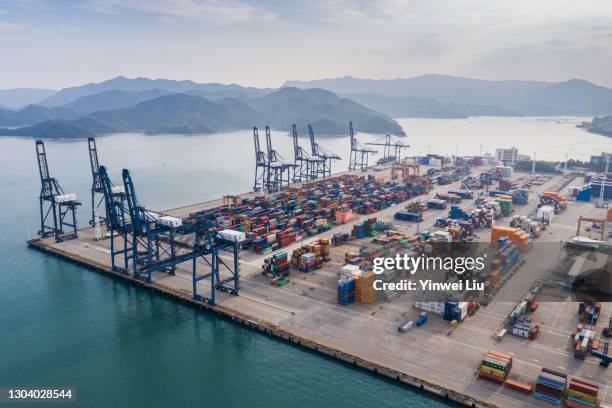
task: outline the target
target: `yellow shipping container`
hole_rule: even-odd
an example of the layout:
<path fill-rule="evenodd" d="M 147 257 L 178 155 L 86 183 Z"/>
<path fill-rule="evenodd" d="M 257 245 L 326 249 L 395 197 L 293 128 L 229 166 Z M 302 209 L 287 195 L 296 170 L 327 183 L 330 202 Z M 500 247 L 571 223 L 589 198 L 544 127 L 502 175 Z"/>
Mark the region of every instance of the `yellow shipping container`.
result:
<path fill-rule="evenodd" d="M 589 394 L 584 393 L 580 391 L 572 389 L 568 389 L 568 396 L 573 396 L 588 402 L 595 404 L 597 401 L 597 397 Z"/>
<path fill-rule="evenodd" d="M 505 378 L 505 372 L 500 370 L 495 369 L 491 367 L 483 365 L 480 366 L 480 371 L 484 373 L 492 375 L 502 379 Z"/>

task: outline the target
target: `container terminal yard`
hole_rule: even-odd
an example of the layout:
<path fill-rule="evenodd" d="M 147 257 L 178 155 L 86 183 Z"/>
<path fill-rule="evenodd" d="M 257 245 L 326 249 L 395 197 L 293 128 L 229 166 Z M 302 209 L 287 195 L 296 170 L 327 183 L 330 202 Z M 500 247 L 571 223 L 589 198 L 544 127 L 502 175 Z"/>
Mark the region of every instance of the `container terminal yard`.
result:
<path fill-rule="evenodd" d="M 255 175 L 252 192 L 166 210 L 151 209 L 137 199 L 138 179 L 124 169 L 121 182 L 113 183 L 92 138 L 88 141 L 92 180 L 91 203 L 84 204 L 60 185 L 61 175 L 52 174 L 52 152 L 48 162 L 44 142 L 35 142 L 41 181 L 39 238 L 28 241 L 29 246 L 173 297 L 344 362 L 472 407 L 612 406 L 612 377 L 609 370 L 612 312 L 609 254 L 612 242 L 605 227 L 612 221 L 612 212 L 604 205 L 612 196 L 612 183 L 606 175 L 519 173 L 489 157 L 410 157 L 408 145 L 389 136 L 366 146 L 359 144 L 351 123 L 347 143 L 351 144 L 350 170 L 332 175 L 332 163 L 339 157 L 319 143 L 309 126 L 309 149 L 302 145 L 293 126 L 294 158 L 286 161 L 274 148 L 269 128 L 262 148 L 257 128 L 253 129 Z M 373 290 L 374 280 L 395 284 L 407 276 L 389 268 L 377 276 L 371 271 L 374 258 L 403 253 L 420 257 L 442 242 L 485 247 L 494 254 L 486 269 L 470 277 L 484 285 L 484 290 L 433 296 L 411 291 Z M 91 226 L 77 229 L 75 211 L 91 211 Z"/>

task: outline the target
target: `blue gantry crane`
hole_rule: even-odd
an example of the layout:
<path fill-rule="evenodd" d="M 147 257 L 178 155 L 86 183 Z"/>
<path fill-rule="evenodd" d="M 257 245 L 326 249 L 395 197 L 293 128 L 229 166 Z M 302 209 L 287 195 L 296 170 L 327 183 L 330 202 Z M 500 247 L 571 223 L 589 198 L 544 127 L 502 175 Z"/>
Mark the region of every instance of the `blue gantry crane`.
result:
<path fill-rule="evenodd" d="M 193 283 L 193 298 L 214 305 L 217 290 L 238 295 L 239 269 L 238 252 L 240 242 L 218 231 L 218 227 L 205 220 L 187 218 L 183 219 L 148 210 L 138 202 L 133 181 L 129 171 L 125 168 L 122 173 L 123 191 L 113 192 L 107 169 L 100 165 L 100 175 L 103 186 L 106 206 L 110 210 L 108 223 L 111 239 L 111 263 L 114 270 L 145 282 L 151 282 L 154 273 L 163 273 L 171 275 L 186 274 L 190 272 L 177 269 L 180 264 L 191 263 L 191 276 Z M 206 279 L 211 281 L 210 291 L 203 294 L 198 282 Z M 118 262 L 122 257 L 123 263 Z"/>
<path fill-rule="evenodd" d="M 349 134 L 351 146 L 351 151 L 349 165 L 349 171 L 357 170 L 366 171 L 368 167 L 368 162 L 369 154 L 375 154 L 378 152 L 376 150 L 364 148 L 357 140 L 354 135 L 353 124 L 351 120 L 349 123 Z"/>
<path fill-rule="evenodd" d="M 267 186 L 266 190 L 269 192 L 276 192 L 281 190 L 284 188 L 288 188 L 291 181 L 291 173 L 295 167 L 295 164 L 286 162 L 280 154 L 273 147 L 271 137 L 270 129 L 267 125 L 265 129 L 266 136 L 267 158 L 267 178 L 266 182 Z"/>
<path fill-rule="evenodd" d="M 131 221 L 127 208 L 125 189 L 116 190 L 110 179 L 105 166 L 99 166 L 99 172 L 100 180 L 103 190 L 103 194 L 105 202 L 105 207 L 108 215 L 106 224 L 110 238 L 111 266 L 113 270 L 124 274 L 128 274 L 132 248 Z M 122 266 L 119 265 L 119 261 L 122 261 Z"/>
<path fill-rule="evenodd" d="M 76 198 L 76 194 L 72 193 L 66 193 L 55 178 L 51 177 L 49 170 L 44 142 L 40 140 L 35 141 L 38 166 L 41 183 L 41 188 L 39 196 L 40 214 L 41 227 L 38 233 L 39 236 L 44 237 L 54 236 L 57 242 L 77 238 L 77 229 L 76 210 L 81 204 Z"/>
<path fill-rule="evenodd" d="M 97 147 L 95 138 L 91 137 L 88 140 L 88 149 L 92 176 L 91 197 L 91 218 L 89 222 L 91 226 L 95 225 L 96 212 L 98 216 L 98 221 L 101 225 L 106 224 L 109 216 L 108 210 L 105 205 L 104 188 L 102 180 L 100 176 L 100 168 Z M 117 186 L 111 183 L 111 191 L 114 193 L 118 193 L 123 192 L 123 186 Z"/>
<path fill-rule="evenodd" d="M 312 127 L 309 123 L 308 128 L 311 146 L 312 157 L 319 159 L 316 163 L 316 165 L 312 172 L 316 179 L 319 175 L 323 177 L 330 177 L 332 168 L 332 161 L 341 159 L 341 157 L 334 153 L 328 150 L 323 146 L 316 142 L 314 132 Z"/>

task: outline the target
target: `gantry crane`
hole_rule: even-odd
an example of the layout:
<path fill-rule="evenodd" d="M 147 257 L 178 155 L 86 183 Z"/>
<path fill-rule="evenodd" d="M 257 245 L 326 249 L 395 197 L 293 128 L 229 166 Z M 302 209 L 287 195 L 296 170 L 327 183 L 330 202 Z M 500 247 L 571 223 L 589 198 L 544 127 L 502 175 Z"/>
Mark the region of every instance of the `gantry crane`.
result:
<path fill-rule="evenodd" d="M 261 149 L 257 127 L 253 127 L 253 135 L 255 151 L 256 166 L 255 171 L 255 179 L 253 189 L 253 191 L 259 191 L 268 189 L 266 183 L 268 179 L 268 167 L 266 155 Z"/>
<path fill-rule="evenodd" d="M 41 182 L 41 188 L 39 196 L 40 214 L 41 227 L 38 233 L 41 237 L 45 237 L 54 236 L 57 242 L 77 238 L 77 229 L 76 210 L 81 204 L 76 198 L 76 194 L 72 193 L 66 193 L 62 188 L 56 179 L 50 176 L 45 147 L 44 142 L 38 139 L 35 144 L 40 178 Z M 68 230 L 64 229 L 67 226 Z"/>
<path fill-rule="evenodd" d="M 113 192 L 113 185 L 108 174 L 106 166 L 99 166 L 99 175 L 104 197 L 107 216 L 106 225 L 109 232 L 110 240 L 111 264 L 112 270 L 124 274 L 128 274 L 133 244 L 132 243 L 133 238 L 131 233 L 132 229 L 130 216 L 128 211 L 125 190 Z M 122 266 L 117 262 L 122 260 Z"/>
<path fill-rule="evenodd" d="M 358 169 L 362 171 L 366 171 L 368 167 L 368 158 L 369 154 L 375 154 L 378 152 L 376 150 L 364 148 L 357 140 L 354 135 L 352 120 L 349 123 L 349 134 L 351 146 L 351 150 L 349 166 L 349 171 Z"/>
<path fill-rule="evenodd" d="M 267 186 L 266 190 L 270 192 L 276 192 L 288 187 L 291 181 L 291 173 L 295 166 L 294 164 L 286 162 L 283 158 L 273 147 L 271 137 L 270 129 L 267 125 L 265 129 L 266 136 L 267 158 L 267 178 L 266 182 Z"/>
<path fill-rule="evenodd" d="M 98 216 L 98 222 L 101 224 L 106 224 L 109 216 L 108 209 L 104 206 L 103 216 L 100 215 L 100 209 L 105 202 L 104 195 L 104 188 L 100 174 L 100 168 L 96 142 L 95 138 L 91 137 L 88 140 L 88 147 L 91 171 L 92 173 L 91 201 L 91 218 L 89 222 L 91 226 L 95 226 L 96 212 Z M 123 187 L 115 185 L 111 183 L 111 190 L 114 194 L 123 192 Z"/>
<path fill-rule="evenodd" d="M 300 146 L 298 140 L 297 128 L 295 124 L 292 124 L 292 133 L 294 152 L 294 165 L 295 163 L 293 181 L 295 183 L 306 181 L 317 178 L 316 169 L 318 165 L 322 162 L 322 160 L 310 156 L 305 149 Z"/>
<path fill-rule="evenodd" d="M 317 178 L 319 175 L 323 177 L 331 177 L 332 160 L 341 160 L 341 157 L 334 153 L 328 150 L 324 147 L 315 141 L 314 131 L 311 125 L 309 123 L 308 128 L 311 145 L 312 156 L 319 159 L 313 171 L 314 178 Z"/>
<path fill-rule="evenodd" d="M 600 240 L 603 241 L 605 240 L 605 232 L 606 220 L 604 219 L 598 219 L 579 216 L 579 218 L 577 224 L 577 230 L 576 235 L 580 237 L 581 230 L 581 226 L 582 222 L 589 222 L 593 223 L 593 226 L 598 225 L 600 236 Z"/>
<path fill-rule="evenodd" d="M 132 177 L 127 169 L 123 169 L 124 192 L 113 194 L 107 170 L 104 166 L 100 166 L 100 175 L 103 187 L 106 205 L 109 210 L 108 224 L 111 232 L 111 257 L 113 270 L 145 282 L 151 282 L 153 273 L 184 274 L 189 272 L 177 270 L 180 264 L 191 263 L 191 271 L 193 298 L 214 305 L 217 289 L 238 296 L 239 273 L 238 258 L 239 241 L 226 239 L 205 220 L 183 219 L 148 210 L 138 202 Z M 205 279 L 210 281 L 210 293 L 201 294 L 202 287 L 197 283 Z M 123 264 L 119 265 L 115 258 L 123 258 Z"/>
<path fill-rule="evenodd" d="M 377 141 L 367 143 L 365 144 L 372 145 L 383 146 L 383 157 L 379 159 L 378 164 L 384 164 L 391 163 L 400 164 L 401 160 L 401 150 L 409 147 L 410 146 L 405 144 L 400 140 L 399 140 L 388 134 L 382 138 L 375 140 Z"/>

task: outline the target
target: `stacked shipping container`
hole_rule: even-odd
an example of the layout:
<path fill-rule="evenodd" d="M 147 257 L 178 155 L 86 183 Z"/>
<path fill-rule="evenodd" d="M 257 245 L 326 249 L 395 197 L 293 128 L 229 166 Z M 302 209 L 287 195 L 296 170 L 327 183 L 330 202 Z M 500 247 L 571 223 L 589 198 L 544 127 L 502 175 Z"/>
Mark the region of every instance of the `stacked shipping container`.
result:
<path fill-rule="evenodd" d="M 556 371 L 551 369 L 543 368 L 538 378 L 534 393 L 534 396 L 539 399 L 555 404 L 561 404 L 567 381 L 567 374 Z"/>
<path fill-rule="evenodd" d="M 484 379 L 499 384 L 503 384 L 511 369 L 512 365 L 512 356 L 508 354 L 494 351 L 487 352 L 481 363 L 479 370 L 479 378 Z"/>

